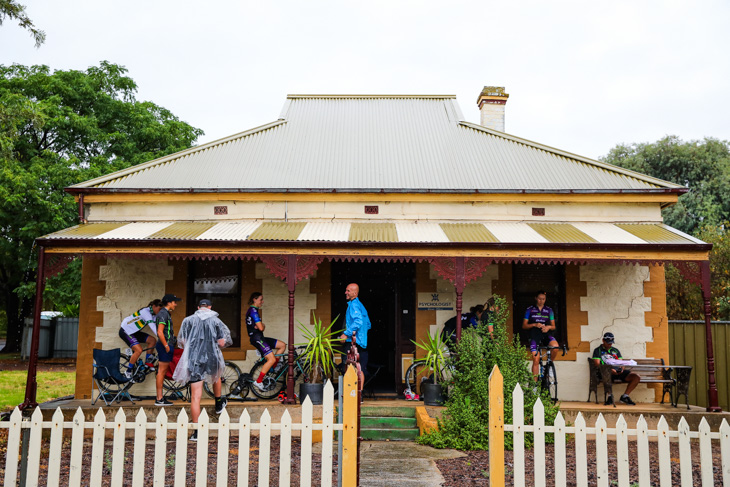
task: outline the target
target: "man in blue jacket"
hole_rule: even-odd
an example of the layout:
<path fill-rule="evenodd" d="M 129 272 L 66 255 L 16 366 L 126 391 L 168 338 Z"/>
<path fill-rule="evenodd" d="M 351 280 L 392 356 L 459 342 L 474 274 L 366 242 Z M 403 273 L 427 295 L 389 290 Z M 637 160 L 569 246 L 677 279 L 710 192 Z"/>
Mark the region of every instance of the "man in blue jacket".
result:
<path fill-rule="evenodd" d="M 371 323 L 367 312 L 364 306 L 358 298 L 359 292 L 359 285 L 352 283 L 346 287 L 345 293 L 348 304 L 346 315 L 346 329 L 340 338 L 350 345 L 346 346 L 344 351 L 348 352 L 351 346 L 353 332 L 356 332 L 356 345 L 359 355 L 359 362 L 363 373 L 367 375 L 368 350 L 367 352 L 368 340 L 368 331 L 371 327 Z M 346 355 L 343 359 L 344 364 L 346 360 Z"/>

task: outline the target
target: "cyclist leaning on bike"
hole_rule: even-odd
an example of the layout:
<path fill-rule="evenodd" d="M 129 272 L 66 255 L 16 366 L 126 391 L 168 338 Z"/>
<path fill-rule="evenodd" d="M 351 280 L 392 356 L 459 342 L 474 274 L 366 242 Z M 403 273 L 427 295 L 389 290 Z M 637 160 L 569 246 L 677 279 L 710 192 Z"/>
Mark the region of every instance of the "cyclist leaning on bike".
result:
<path fill-rule="evenodd" d="M 535 300 L 536 304 L 527 308 L 524 316 L 522 328 L 529 331 L 530 350 L 533 357 L 532 371 L 535 382 L 539 376 L 539 346 L 545 346 L 558 347 L 558 343 L 552 333 L 556 328 L 553 310 L 545 305 L 546 299 L 546 291 L 539 291 L 535 296 Z M 550 350 L 551 359 L 554 359 L 557 353 L 557 349 Z"/>
<path fill-rule="evenodd" d="M 263 304 L 263 295 L 259 292 L 252 293 L 248 302 L 249 308 L 246 314 L 246 325 L 250 342 L 267 361 L 262 368 L 259 377 L 255 378 L 253 386 L 261 390 L 265 389 L 263 380 L 267 372 L 275 365 L 277 361 L 275 353 L 280 355 L 286 353 L 286 345 L 283 341 L 272 338 L 265 337 L 263 333 L 265 329 L 265 326 L 261 319 L 261 314 L 260 310 Z M 275 370 L 277 371 L 286 365 L 286 361 L 283 357 Z"/>
<path fill-rule="evenodd" d="M 155 318 L 162 305 L 161 299 L 155 299 L 149 303 L 147 307 L 143 307 L 123 320 L 120 327 L 119 334 L 120 338 L 133 350 L 124 376 L 132 379 L 134 368 L 138 359 L 143 351 L 142 343 L 145 343 L 148 351 L 145 360 L 146 364 L 152 364 L 152 355 L 149 351 L 154 348 L 157 340 L 157 332 L 155 324 Z"/>

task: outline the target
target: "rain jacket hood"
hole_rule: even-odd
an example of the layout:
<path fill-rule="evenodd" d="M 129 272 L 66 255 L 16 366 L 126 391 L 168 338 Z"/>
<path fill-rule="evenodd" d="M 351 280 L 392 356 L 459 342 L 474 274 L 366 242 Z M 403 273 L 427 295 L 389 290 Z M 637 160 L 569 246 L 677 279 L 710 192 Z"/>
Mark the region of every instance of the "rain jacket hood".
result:
<path fill-rule="evenodd" d="M 213 384 L 220 378 L 225 368 L 225 361 L 218 340 L 224 340 L 224 347 L 228 347 L 233 343 L 229 328 L 218 318 L 218 313 L 208 308 L 200 308 L 192 315 L 184 318 L 178 337 L 178 345 L 184 349 L 173 375 L 173 380 L 183 383 L 202 380 Z"/>

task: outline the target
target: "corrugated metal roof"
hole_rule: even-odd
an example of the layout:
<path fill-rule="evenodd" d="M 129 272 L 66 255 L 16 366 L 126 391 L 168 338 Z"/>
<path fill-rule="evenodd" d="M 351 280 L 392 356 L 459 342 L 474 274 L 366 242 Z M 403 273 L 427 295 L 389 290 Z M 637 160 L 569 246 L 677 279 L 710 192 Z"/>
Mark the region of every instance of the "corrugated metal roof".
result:
<path fill-rule="evenodd" d="M 510 222 L 438 223 L 409 222 L 391 223 L 309 222 L 264 222 L 245 220 L 242 221 L 170 222 L 90 223 L 73 227 L 42 237 L 51 240 L 78 239 L 101 240 L 152 240 L 157 239 L 211 241 L 287 241 L 340 242 L 409 243 L 514 243 L 521 244 L 544 243 L 565 244 L 588 243 L 637 245 L 646 244 L 702 244 L 703 242 L 660 223 L 651 224 L 599 223 L 595 222 L 553 223 Z"/>
<path fill-rule="evenodd" d="M 251 130 L 77 185 L 72 188 L 172 190 L 176 189 L 273 191 L 278 190 L 308 191 L 333 189 L 363 191 L 446 191 L 453 192 L 594 190 L 605 191 L 680 188 L 676 185 L 465 122 L 454 96 L 346 95 L 317 96 L 293 95 L 288 98 L 280 120 Z"/>

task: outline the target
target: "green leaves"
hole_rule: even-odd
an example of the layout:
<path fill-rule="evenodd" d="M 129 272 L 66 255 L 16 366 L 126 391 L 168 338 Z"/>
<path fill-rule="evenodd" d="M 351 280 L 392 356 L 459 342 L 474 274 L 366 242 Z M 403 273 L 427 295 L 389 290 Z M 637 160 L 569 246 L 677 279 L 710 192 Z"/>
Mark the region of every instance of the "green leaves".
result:
<path fill-rule="evenodd" d="M 322 320 L 317 318 L 312 312 L 313 324 L 309 327 L 299 322 L 300 325 L 299 330 L 307 341 L 303 343 L 295 344 L 299 346 L 305 345 L 306 347 L 303 353 L 306 357 L 306 362 L 310 378 L 310 382 L 315 383 L 321 382 L 322 378 L 330 376 L 334 373 L 334 353 L 341 354 L 342 352 L 336 348 L 340 342 L 339 337 L 344 330 L 337 330 L 333 331 L 332 328 L 339 317 L 339 315 L 326 327 L 322 322 Z"/>
<path fill-rule="evenodd" d="M 422 363 L 432 371 L 433 371 L 434 383 L 438 385 L 438 381 L 442 379 L 443 370 L 446 363 L 446 357 L 445 353 L 446 349 L 446 345 L 438 332 L 435 336 L 430 334 L 427 336 L 427 340 L 420 343 L 411 340 L 415 345 L 426 352 L 426 356 L 415 361 Z"/>

